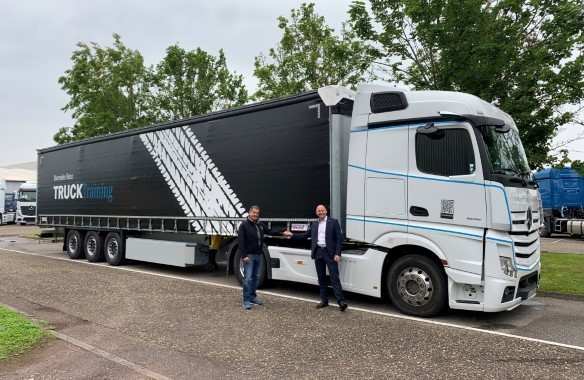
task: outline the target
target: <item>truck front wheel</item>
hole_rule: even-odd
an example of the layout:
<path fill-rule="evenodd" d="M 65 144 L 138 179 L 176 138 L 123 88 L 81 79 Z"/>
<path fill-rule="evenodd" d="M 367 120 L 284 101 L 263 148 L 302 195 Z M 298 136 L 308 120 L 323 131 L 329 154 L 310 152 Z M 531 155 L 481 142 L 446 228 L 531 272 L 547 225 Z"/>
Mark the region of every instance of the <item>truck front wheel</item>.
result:
<path fill-rule="evenodd" d="M 447 304 L 447 287 L 446 278 L 443 272 L 435 262 L 424 256 L 415 254 L 401 257 L 392 265 L 387 274 L 387 289 L 391 301 L 402 313 L 420 317 L 430 317 L 435 315 L 442 311 Z"/>
<path fill-rule="evenodd" d="M 235 275 L 239 283 L 243 285 L 244 271 L 243 263 L 243 259 L 239 250 L 237 250 L 234 259 L 234 269 Z M 265 259 L 263 255 L 262 256 L 260 274 L 258 279 L 258 283 L 257 287 L 260 288 L 264 287 L 266 284 L 266 270 Z"/>
<path fill-rule="evenodd" d="M 124 248 L 122 239 L 119 233 L 114 232 L 110 232 L 106 237 L 105 242 L 104 252 L 106 261 L 113 266 L 118 266 L 123 264 L 125 256 Z"/>
<path fill-rule="evenodd" d="M 84 243 L 85 256 L 89 262 L 96 262 L 103 261 L 104 256 L 103 241 L 104 241 L 103 236 L 94 231 L 89 231 L 86 235 Z"/>
<path fill-rule="evenodd" d="M 81 231 L 75 230 L 70 230 L 67 235 L 66 245 L 67 249 L 68 256 L 72 259 L 80 259 L 84 257 L 83 248 L 83 235 Z"/>

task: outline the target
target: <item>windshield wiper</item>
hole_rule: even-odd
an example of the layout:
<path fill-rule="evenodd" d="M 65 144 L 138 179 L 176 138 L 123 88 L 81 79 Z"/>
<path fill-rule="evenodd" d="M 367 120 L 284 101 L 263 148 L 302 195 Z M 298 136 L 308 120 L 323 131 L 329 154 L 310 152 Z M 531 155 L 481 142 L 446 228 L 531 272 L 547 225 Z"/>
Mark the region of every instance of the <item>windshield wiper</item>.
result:
<path fill-rule="evenodd" d="M 520 177 L 521 175 L 522 174 L 515 169 L 511 168 L 498 168 L 500 169 L 493 170 L 493 174 L 506 174 L 506 172 L 509 172 L 514 175 Z"/>

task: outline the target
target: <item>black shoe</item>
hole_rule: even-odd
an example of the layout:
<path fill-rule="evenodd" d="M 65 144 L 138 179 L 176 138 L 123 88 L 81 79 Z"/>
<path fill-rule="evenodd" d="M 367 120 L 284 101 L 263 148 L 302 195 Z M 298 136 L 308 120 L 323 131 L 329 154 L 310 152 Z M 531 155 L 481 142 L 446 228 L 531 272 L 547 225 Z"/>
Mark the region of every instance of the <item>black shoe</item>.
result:
<path fill-rule="evenodd" d="M 346 310 L 348 306 L 348 304 L 343 301 L 339 302 L 340 311 L 342 312 Z"/>
<path fill-rule="evenodd" d="M 321 301 L 317 306 L 316 304 L 316 309 L 321 309 L 319 308 L 327 307 L 329 305 L 327 301 Z"/>

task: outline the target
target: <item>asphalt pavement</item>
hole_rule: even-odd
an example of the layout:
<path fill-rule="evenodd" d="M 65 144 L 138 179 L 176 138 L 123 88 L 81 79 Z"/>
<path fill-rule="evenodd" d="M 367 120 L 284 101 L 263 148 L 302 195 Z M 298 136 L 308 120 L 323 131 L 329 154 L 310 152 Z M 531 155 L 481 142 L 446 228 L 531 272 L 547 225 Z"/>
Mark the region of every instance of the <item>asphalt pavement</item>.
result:
<path fill-rule="evenodd" d="M 313 309 L 318 300 L 318 288 L 311 286 L 279 282 L 259 293 L 265 305 L 244 311 L 241 304 L 241 289 L 233 276 L 226 276 L 223 269 L 212 272 L 197 268 L 175 268 L 146 264 L 134 264 L 118 267 L 71 260 L 60 250 L 62 243 L 39 242 L 17 238 L 3 238 L 0 244 L 0 303 L 18 309 L 52 325 L 60 338 L 51 340 L 28 355 L 10 360 L 0 365 L 0 378 L 114 378 L 174 378 L 392 378 L 396 377 L 433 378 L 483 377 L 488 378 L 582 378 L 584 365 L 584 320 L 581 302 L 538 296 L 512 311 L 494 314 L 453 311 L 437 318 L 420 320 L 401 315 L 384 301 L 348 293 L 350 308 L 343 314 L 334 306 L 319 310 Z"/>

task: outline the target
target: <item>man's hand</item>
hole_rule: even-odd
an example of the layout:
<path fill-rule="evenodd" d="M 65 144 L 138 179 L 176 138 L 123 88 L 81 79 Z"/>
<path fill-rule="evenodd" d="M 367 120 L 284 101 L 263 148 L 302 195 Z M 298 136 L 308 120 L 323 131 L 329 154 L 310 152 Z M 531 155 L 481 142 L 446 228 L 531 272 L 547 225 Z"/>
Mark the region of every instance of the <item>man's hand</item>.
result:
<path fill-rule="evenodd" d="M 243 260 L 243 262 L 248 263 L 250 261 L 249 257 L 244 257 Z"/>
<path fill-rule="evenodd" d="M 292 235 L 294 234 L 289 231 L 285 231 L 281 234 L 283 234 L 283 236 L 288 237 L 294 236 Z"/>
<path fill-rule="evenodd" d="M 334 261 L 338 263 L 341 259 L 341 256 L 337 255 L 334 256 Z"/>

